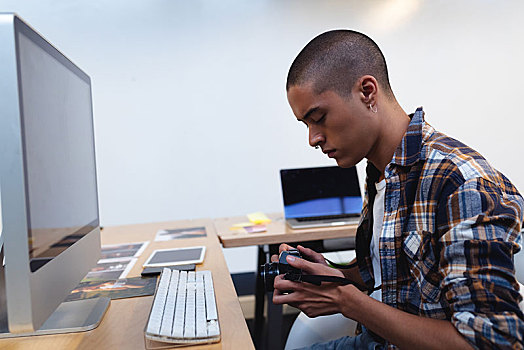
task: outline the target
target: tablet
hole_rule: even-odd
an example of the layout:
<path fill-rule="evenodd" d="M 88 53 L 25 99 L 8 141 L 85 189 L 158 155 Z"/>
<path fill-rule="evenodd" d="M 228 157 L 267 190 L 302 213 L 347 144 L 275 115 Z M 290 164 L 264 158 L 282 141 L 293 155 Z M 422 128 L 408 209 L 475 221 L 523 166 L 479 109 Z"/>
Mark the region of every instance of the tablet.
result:
<path fill-rule="evenodd" d="M 192 264 L 198 264 L 203 262 L 205 253 L 205 246 L 197 246 L 195 247 L 176 248 L 170 249 L 165 249 L 155 250 L 149 257 L 143 266 L 146 267 L 169 266 L 177 265 Z"/>

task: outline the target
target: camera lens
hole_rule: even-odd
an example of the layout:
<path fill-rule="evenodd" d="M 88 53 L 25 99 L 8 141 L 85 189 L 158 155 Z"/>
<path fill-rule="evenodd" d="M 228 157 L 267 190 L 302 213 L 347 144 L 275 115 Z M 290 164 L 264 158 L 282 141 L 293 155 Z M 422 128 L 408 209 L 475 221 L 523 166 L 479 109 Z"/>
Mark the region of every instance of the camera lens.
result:
<path fill-rule="evenodd" d="M 263 279 L 265 287 L 265 290 L 269 292 L 274 290 L 274 281 L 275 277 L 279 275 L 279 270 L 277 261 L 272 263 L 267 263 L 262 266 L 261 275 Z"/>

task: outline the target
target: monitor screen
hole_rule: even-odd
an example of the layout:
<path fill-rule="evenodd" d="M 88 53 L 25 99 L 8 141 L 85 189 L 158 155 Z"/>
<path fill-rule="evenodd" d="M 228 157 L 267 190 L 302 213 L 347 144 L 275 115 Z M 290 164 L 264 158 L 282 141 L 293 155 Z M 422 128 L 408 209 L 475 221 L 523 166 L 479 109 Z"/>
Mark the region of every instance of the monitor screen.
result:
<path fill-rule="evenodd" d="M 60 57 L 47 51 L 54 49 L 48 45 L 38 45 L 43 38 L 26 36 L 23 32 L 18 32 L 18 55 L 23 146 L 29 245 L 31 271 L 35 271 L 98 226 L 98 210 L 91 100 L 91 92 L 89 78 L 80 74 L 71 67 L 71 62 L 59 62 Z"/>

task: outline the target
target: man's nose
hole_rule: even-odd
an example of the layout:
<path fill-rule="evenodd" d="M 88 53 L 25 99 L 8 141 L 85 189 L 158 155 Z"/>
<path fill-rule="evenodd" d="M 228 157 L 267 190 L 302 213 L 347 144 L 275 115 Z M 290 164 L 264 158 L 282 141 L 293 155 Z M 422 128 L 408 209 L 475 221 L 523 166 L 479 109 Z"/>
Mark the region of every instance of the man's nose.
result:
<path fill-rule="evenodd" d="M 318 145 L 321 145 L 324 140 L 324 138 L 322 134 L 317 130 L 313 127 L 311 127 L 308 129 L 309 133 L 309 143 L 311 147 L 314 147 Z"/>

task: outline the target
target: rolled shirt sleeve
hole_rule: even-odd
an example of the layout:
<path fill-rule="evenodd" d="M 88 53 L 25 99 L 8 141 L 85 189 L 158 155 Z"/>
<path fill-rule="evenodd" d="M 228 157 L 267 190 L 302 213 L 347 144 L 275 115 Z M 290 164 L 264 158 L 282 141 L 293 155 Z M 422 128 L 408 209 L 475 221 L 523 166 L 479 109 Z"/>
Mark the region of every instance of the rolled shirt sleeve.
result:
<path fill-rule="evenodd" d="M 513 256 L 520 248 L 520 232 L 522 217 L 523 199 L 513 187 L 505 188 L 504 182 L 496 184 L 481 177 L 465 181 L 443 200 L 439 215 L 446 218 L 446 224 L 441 227 L 444 232 L 440 238 L 441 248 L 440 272 L 444 277 L 441 284 L 442 292 L 449 305 L 451 312 L 451 321 L 458 331 L 475 347 L 485 349 L 503 348 L 522 349 L 524 341 L 524 316 L 518 305 L 522 299 L 519 293 L 519 285 L 515 278 Z"/>

